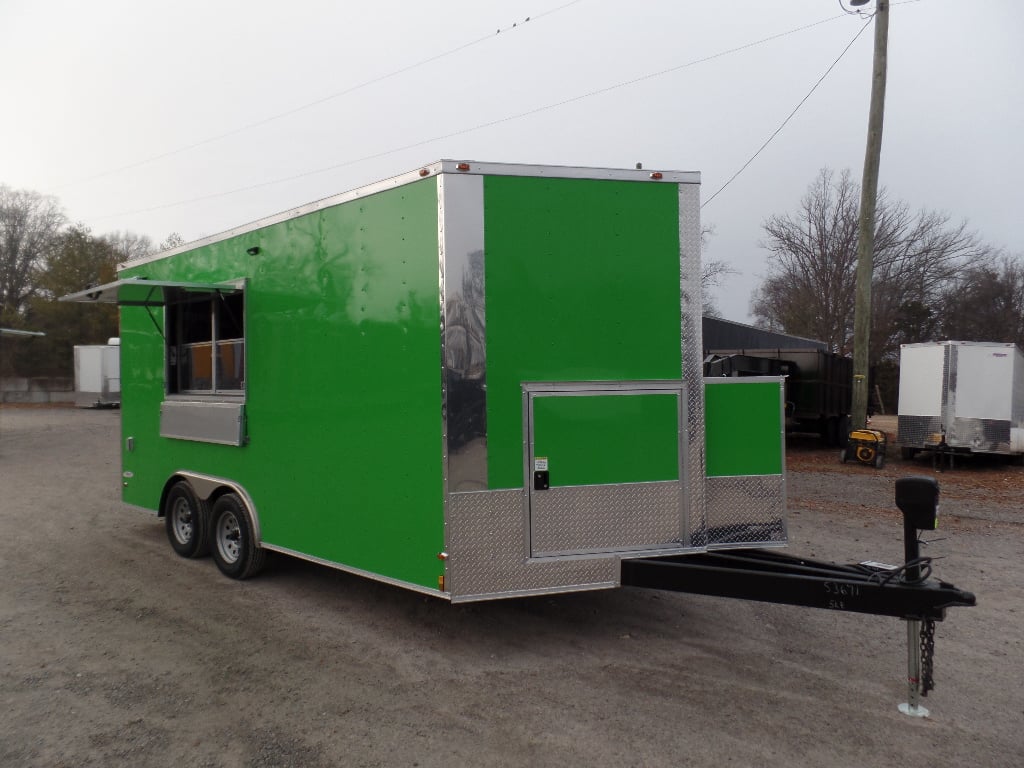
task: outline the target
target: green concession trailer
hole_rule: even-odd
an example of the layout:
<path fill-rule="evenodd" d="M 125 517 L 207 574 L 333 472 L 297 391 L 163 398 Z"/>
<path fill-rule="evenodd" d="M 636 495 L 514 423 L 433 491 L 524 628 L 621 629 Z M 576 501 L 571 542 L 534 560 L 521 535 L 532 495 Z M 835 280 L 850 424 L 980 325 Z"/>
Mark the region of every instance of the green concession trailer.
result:
<path fill-rule="evenodd" d="M 184 557 L 211 553 L 223 573 L 241 579 L 260 569 L 266 551 L 281 552 L 457 601 L 618 586 L 626 559 L 685 555 L 710 549 L 785 544 L 782 386 L 779 378 L 702 379 L 699 174 L 443 161 L 120 266 L 118 281 L 64 298 L 121 304 L 123 501 L 164 517 L 171 545 Z"/>

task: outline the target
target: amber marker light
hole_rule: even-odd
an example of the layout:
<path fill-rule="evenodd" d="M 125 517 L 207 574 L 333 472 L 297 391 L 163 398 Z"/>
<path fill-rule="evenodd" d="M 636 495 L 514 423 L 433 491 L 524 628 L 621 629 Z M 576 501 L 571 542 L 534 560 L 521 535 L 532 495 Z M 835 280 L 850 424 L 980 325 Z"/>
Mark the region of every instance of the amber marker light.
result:
<path fill-rule="evenodd" d="M 430 173 L 429 169 L 425 168 L 424 168 L 419 171 L 419 176 L 422 177 L 428 176 Z"/>
<path fill-rule="evenodd" d="M 663 178 L 663 174 L 660 172 L 652 172 L 649 176 L 650 179 L 655 180 L 660 180 Z"/>
<path fill-rule="evenodd" d="M 460 171 L 466 171 L 470 170 L 470 164 L 463 162 L 457 164 L 456 169 Z"/>

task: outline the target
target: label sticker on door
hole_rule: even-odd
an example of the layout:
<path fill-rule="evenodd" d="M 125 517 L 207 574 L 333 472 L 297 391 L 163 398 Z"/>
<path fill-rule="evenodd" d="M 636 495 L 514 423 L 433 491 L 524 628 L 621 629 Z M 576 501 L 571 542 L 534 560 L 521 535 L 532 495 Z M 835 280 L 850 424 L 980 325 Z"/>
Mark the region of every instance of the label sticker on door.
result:
<path fill-rule="evenodd" d="M 548 457 L 535 457 L 534 462 L 534 471 L 537 472 L 548 471 Z"/>

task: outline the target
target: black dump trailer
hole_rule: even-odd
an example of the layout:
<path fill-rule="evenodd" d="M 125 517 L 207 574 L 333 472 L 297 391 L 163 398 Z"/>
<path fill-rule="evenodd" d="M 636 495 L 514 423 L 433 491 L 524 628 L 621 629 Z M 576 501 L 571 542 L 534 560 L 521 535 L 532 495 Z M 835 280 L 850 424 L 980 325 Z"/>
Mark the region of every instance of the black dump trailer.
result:
<path fill-rule="evenodd" d="M 818 348 L 776 348 L 770 349 L 746 348 L 742 349 L 710 349 L 705 352 L 704 375 L 708 377 L 786 376 L 785 394 L 787 430 L 818 433 L 828 446 L 842 445 L 848 432 L 852 398 L 852 359 Z"/>

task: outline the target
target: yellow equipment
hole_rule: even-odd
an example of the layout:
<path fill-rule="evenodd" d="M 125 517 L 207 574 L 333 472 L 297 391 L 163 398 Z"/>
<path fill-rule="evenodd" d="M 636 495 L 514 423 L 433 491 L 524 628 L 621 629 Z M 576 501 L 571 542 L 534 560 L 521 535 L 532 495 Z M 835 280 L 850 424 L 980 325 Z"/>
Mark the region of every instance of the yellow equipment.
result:
<path fill-rule="evenodd" d="M 883 431 L 871 429 L 858 429 L 850 432 L 847 447 L 843 448 L 840 454 L 840 459 L 844 464 L 849 458 L 854 458 L 862 464 L 872 465 L 877 468 L 883 468 L 886 450 L 886 435 Z"/>

